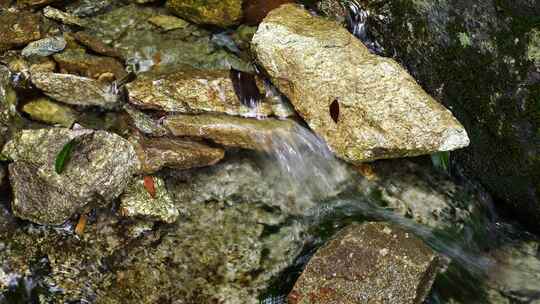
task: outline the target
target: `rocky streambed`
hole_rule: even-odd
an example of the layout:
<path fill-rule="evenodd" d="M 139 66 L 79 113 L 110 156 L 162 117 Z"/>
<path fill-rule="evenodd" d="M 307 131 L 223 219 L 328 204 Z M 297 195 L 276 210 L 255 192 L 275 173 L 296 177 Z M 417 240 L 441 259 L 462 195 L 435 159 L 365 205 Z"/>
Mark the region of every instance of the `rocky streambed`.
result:
<path fill-rule="evenodd" d="M 214 1 L 116 1 L 43 1 L 0 1 L 0 303 L 450 303 L 539 303 L 540 249 L 538 240 L 515 223 L 499 218 L 492 196 L 461 162 L 448 161 L 449 155 L 472 144 L 469 133 L 450 110 L 429 94 L 398 61 L 383 54 L 384 47 L 365 29 L 369 15 L 361 1 L 318 1 L 312 2 L 240 0 Z"/>

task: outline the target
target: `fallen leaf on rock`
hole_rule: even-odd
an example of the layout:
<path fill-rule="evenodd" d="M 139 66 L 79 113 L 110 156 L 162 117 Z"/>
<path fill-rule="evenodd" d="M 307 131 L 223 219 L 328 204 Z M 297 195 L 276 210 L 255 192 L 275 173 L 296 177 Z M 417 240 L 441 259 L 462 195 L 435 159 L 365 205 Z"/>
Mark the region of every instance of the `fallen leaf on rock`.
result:
<path fill-rule="evenodd" d="M 55 163 L 55 170 L 57 174 L 61 174 L 63 171 L 67 163 L 71 157 L 71 154 L 75 145 L 75 139 L 69 141 L 62 149 L 57 156 Z"/>
<path fill-rule="evenodd" d="M 144 186 L 152 198 L 154 198 L 156 197 L 156 193 L 155 184 L 154 180 L 152 176 L 145 176 L 144 179 Z"/>

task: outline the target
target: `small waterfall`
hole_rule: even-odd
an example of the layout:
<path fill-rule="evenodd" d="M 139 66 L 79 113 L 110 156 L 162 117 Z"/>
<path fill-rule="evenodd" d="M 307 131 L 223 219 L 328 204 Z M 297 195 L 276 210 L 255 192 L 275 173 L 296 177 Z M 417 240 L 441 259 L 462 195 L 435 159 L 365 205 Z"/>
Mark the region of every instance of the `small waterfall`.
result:
<path fill-rule="evenodd" d="M 292 129 L 281 129 L 262 135 L 257 139 L 261 144 L 269 161 L 265 162 L 268 171 L 278 175 L 280 181 L 275 185 L 295 202 L 291 204 L 294 213 L 305 214 L 308 209 L 316 209 L 316 203 L 326 198 L 337 195 L 344 187 L 346 183 L 351 177 L 350 172 L 345 164 L 336 158 L 322 139 L 297 123 Z"/>
<path fill-rule="evenodd" d="M 371 53 L 377 54 L 381 55 L 384 51 L 384 48 L 376 41 L 370 38 L 368 30 L 368 22 L 369 12 L 363 9 L 361 5 L 355 0 L 343 0 L 341 3 L 345 11 L 346 15 L 347 29 L 355 36 L 364 43 L 365 46 L 369 49 Z"/>

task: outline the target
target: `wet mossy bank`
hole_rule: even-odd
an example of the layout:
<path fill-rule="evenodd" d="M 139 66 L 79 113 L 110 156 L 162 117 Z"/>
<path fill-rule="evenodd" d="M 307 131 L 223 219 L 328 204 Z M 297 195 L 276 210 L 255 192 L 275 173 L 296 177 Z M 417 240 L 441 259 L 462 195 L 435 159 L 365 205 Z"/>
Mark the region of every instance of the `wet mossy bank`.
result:
<path fill-rule="evenodd" d="M 540 2 L 534 1 L 489 0 L 473 1 L 464 0 L 448 1 L 431 0 L 405 1 L 361 0 L 361 4 L 371 13 L 368 22 L 370 33 L 383 47 L 386 56 L 394 57 L 407 68 L 427 91 L 451 110 L 467 129 L 471 140 L 471 147 L 452 154 L 452 158 L 460 165 L 466 175 L 479 179 L 507 210 L 518 216 L 533 229 L 540 230 L 537 223 L 540 219 L 540 52 Z"/>

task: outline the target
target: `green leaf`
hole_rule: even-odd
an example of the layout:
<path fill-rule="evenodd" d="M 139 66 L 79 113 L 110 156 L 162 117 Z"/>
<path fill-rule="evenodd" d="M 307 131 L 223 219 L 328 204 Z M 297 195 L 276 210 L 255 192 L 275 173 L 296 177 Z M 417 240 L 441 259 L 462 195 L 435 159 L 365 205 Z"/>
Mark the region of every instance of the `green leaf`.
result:
<path fill-rule="evenodd" d="M 70 159 L 71 158 L 71 154 L 76 143 L 76 139 L 73 139 L 67 143 L 58 154 L 56 158 L 55 165 L 55 170 L 57 174 L 61 174 L 63 171 L 67 163 Z"/>
<path fill-rule="evenodd" d="M 433 165 L 438 169 L 447 172 L 449 172 L 450 158 L 450 152 L 437 152 L 439 153 L 432 154 L 431 157 Z"/>
<path fill-rule="evenodd" d="M 0 153 L 0 162 L 11 162 L 12 160 L 9 156 L 3 155 L 5 154 Z"/>

